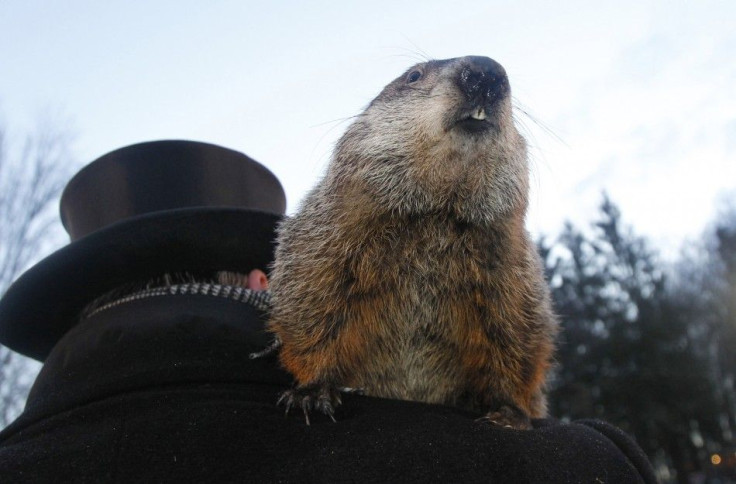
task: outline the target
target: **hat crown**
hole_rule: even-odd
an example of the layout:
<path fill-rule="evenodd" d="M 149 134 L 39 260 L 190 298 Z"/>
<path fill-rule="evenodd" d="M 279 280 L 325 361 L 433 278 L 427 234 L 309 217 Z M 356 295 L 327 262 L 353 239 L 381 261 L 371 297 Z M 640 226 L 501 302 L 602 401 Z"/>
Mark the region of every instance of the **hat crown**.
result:
<path fill-rule="evenodd" d="M 136 144 L 113 151 L 93 161 L 73 177 L 62 194 L 60 208 L 62 223 L 73 241 L 120 221 L 151 213 L 198 207 L 240 208 L 281 215 L 285 212 L 286 201 L 283 189 L 275 175 L 262 165 L 242 153 L 207 143 L 179 140 L 164 140 Z"/>

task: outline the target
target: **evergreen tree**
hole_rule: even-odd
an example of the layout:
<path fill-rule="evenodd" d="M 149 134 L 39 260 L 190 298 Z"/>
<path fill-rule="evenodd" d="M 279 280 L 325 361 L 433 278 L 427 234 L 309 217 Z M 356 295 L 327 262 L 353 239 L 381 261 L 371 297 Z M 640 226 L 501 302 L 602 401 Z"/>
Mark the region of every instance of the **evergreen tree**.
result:
<path fill-rule="evenodd" d="M 718 316 L 712 328 L 714 345 L 712 349 L 716 367 L 716 378 L 723 383 L 721 393 L 725 439 L 733 445 L 736 429 L 736 273 L 736 211 L 732 211 L 728 216 L 723 219 L 716 230 L 717 252 L 719 267 L 716 271 L 720 275 L 713 300 L 716 307 L 714 312 Z"/>
<path fill-rule="evenodd" d="M 689 472 L 701 468 L 706 458 L 705 440 L 718 437 L 718 404 L 708 356 L 697 333 L 691 330 L 691 323 L 697 317 L 689 301 L 674 298 L 654 253 L 645 241 L 622 226 L 620 211 L 605 196 L 600 208 L 600 216 L 589 237 L 568 223 L 556 244 L 543 248 L 557 310 L 560 315 L 563 331 L 558 357 L 559 367 L 551 386 L 551 409 L 554 416 L 565 418 L 602 418 L 615 424 L 634 435 L 653 460 L 676 468 L 678 480 L 685 482 Z"/>

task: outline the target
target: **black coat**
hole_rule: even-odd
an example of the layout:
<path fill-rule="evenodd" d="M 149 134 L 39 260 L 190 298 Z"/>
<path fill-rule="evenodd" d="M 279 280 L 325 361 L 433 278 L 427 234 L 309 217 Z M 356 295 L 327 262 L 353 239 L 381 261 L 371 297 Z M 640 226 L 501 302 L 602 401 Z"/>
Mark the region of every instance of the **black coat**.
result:
<path fill-rule="evenodd" d="M 433 482 L 596 483 L 655 482 L 650 465 L 638 446 L 621 431 L 604 423 L 591 421 L 564 424 L 551 420 L 535 421 L 534 431 L 507 430 L 474 421 L 479 415 L 447 407 L 348 395 L 337 412 L 337 423 L 315 414 L 309 427 L 298 411 L 286 416 L 276 404 L 277 394 L 290 385 L 290 377 L 278 369 L 275 358 L 249 360 L 248 354 L 269 342 L 256 310 L 242 303 L 204 296 L 161 296 L 124 304 L 100 313 L 73 328 L 53 349 L 36 381 L 23 414 L 0 434 L 0 483 L 103 482 Z"/>

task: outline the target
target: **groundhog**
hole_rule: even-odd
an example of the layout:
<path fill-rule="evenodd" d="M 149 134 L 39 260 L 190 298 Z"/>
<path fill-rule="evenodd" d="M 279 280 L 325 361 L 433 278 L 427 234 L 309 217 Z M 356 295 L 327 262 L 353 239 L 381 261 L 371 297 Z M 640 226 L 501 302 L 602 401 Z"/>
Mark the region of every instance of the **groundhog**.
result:
<path fill-rule="evenodd" d="M 509 82 L 503 66 L 488 57 L 473 56 L 419 63 L 386 86 L 339 139 L 325 176 L 307 196 L 297 214 L 280 225 L 271 282 L 273 305 L 269 326 L 281 344 L 279 360 L 299 384 L 281 396 L 280 404 L 303 409 L 306 417 L 315 408 L 332 417 L 343 387 L 359 389 L 367 395 L 456 406 L 482 412 L 489 423 L 521 429 L 530 428 L 530 419 L 546 415 L 545 380 L 551 362 L 557 325 L 539 257 L 524 225 L 528 200 L 529 176 L 525 141 L 514 126 Z"/>

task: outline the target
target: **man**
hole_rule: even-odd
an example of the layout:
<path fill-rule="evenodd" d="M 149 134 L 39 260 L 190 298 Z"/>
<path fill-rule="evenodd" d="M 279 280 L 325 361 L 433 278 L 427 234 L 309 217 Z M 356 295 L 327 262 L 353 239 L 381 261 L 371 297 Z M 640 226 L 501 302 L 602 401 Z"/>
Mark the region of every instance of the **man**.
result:
<path fill-rule="evenodd" d="M 552 420 L 536 421 L 533 431 L 514 431 L 476 422 L 477 415 L 448 407 L 347 395 L 333 422 L 315 414 L 309 427 L 301 414 L 287 415 L 276 404 L 277 395 L 292 383 L 273 355 L 255 359 L 248 356 L 267 347 L 272 337 L 264 331 L 268 300 L 266 272 L 272 260 L 275 227 L 284 212 L 285 198 L 278 180 L 262 166 L 239 153 L 208 144 L 179 141 L 161 141 L 130 146 L 105 155 L 82 170 L 67 186 L 61 202 L 62 220 L 73 241 L 32 268 L 11 287 L 0 302 L 0 343 L 44 362 L 22 415 L 0 434 L 0 482 L 432 482 L 655 482 L 649 465 L 638 446 L 617 429 L 600 422 L 561 424 Z"/>

